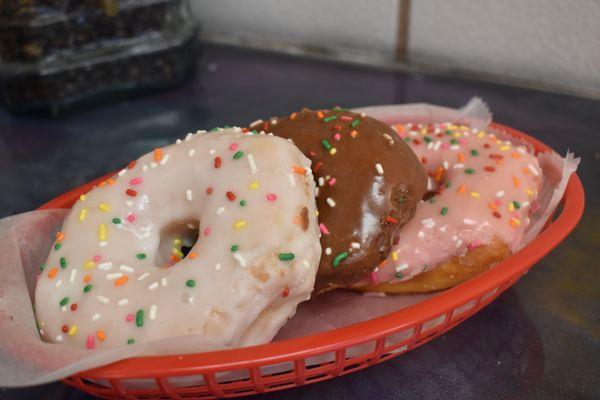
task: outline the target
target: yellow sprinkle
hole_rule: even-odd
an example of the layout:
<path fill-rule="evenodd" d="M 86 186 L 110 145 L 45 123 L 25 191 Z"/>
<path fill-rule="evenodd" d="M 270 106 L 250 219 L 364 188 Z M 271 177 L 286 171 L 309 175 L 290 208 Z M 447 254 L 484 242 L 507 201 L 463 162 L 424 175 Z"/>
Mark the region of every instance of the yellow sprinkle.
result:
<path fill-rule="evenodd" d="M 534 191 L 530 189 L 528 190 L 527 191 L 527 195 L 531 198 L 535 195 Z"/>
<path fill-rule="evenodd" d="M 86 218 L 87 212 L 87 210 L 88 209 L 85 208 L 81 209 L 81 210 L 79 214 L 79 220 L 82 221 Z"/>
<path fill-rule="evenodd" d="M 84 194 L 80 195 L 79 199 L 82 201 L 85 201 L 86 200 L 86 196 L 87 195 Z"/>
<path fill-rule="evenodd" d="M 512 211 L 510 212 L 514 211 L 515 208 L 513 203 L 511 201 L 509 204 L 508 202 L 508 207 L 509 211 Z"/>
<path fill-rule="evenodd" d="M 504 145 L 506 146 L 501 146 L 500 149 L 501 151 L 505 151 L 510 149 L 510 146 L 508 145 Z"/>
<path fill-rule="evenodd" d="M 332 155 L 336 154 L 337 151 L 336 148 L 331 148 L 330 151 L 330 155 Z"/>
<path fill-rule="evenodd" d="M 482 138 L 485 134 L 485 132 L 483 131 L 479 131 L 477 135 L 478 138 Z"/>
<path fill-rule="evenodd" d="M 426 135 L 427 134 L 427 130 L 426 128 L 422 128 L 420 131 L 421 136 L 422 135 Z"/>
<path fill-rule="evenodd" d="M 480 193 L 478 192 L 470 192 L 471 197 L 475 198 L 479 198 L 480 197 Z"/>
<path fill-rule="evenodd" d="M 172 250 L 172 254 L 180 258 L 183 258 L 184 256 L 184 255 L 179 249 L 173 248 Z"/>
<path fill-rule="evenodd" d="M 182 244 L 182 240 L 178 238 L 176 238 L 175 240 L 174 238 L 173 244 L 176 246 L 180 246 Z"/>
<path fill-rule="evenodd" d="M 94 262 L 90 260 L 88 260 L 84 262 L 83 265 L 85 269 L 90 269 L 94 267 Z"/>
<path fill-rule="evenodd" d="M 69 336 L 73 336 L 77 333 L 78 327 L 77 329 L 77 325 L 72 325 L 69 330 L 68 333 Z"/>
<path fill-rule="evenodd" d="M 255 181 L 253 182 L 249 185 L 249 187 L 251 190 L 255 190 L 259 188 L 259 183 Z"/>
<path fill-rule="evenodd" d="M 516 218 L 511 218 L 510 223 L 512 227 L 516 227 L 520 225 L 520 220 Z"/>
<path fill-rule="evenodd" d="M 106 225 L 104 224 L 100 224 L 99 229 L 99 240 L 102 241 L 106 240 L 107 236 L 107 232 Z"/>
<path fill-rule="evenodd" d="M 104 203 L 100 203 L 98 206 L 98 207 L 101 211 L 106 212 L 110 210 L 110 206 L 109 208 L 108 204 Z"/>
<path fill-rule="evenodd" d="M 246 221 L 244 220 L 240 220 L 236 222 L 235 221 L 234 228 L 237 230 L 243 229 L 246 225 Z"/>
<path fill-rule="evenodd" d="M 395 251 L 391 253 L 392 259 L 393 261 L 397 261 L 398 260 L 398 256 L 397 251 L 396 253 Z"/>
<path fill-rule="evenodd" d="M 454 138 L 458 138 L 462 136 L 463 135 L 459 132 L 454 132 L 453 135 Z"/>

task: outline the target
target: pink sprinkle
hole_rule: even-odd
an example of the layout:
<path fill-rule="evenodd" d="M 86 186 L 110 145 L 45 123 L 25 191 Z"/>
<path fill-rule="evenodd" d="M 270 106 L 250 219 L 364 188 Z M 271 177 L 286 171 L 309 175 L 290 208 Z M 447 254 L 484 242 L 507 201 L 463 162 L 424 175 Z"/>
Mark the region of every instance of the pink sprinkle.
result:
<path fill-rule="evenodd" d="M 210 235 L 211 231 L 210 227 L 206 227 L 203 232 L 205 236 L 206 236 Z"/>
<path fill-rule="evenodd" d="M 499 207 L 502 203 L 500 199 L 496 199 L 494 202 L 494 204 L 498 205 Z"/>
<path fill-rule="evenodd" d="M 136 218 L 135 215 L 130 213 L 131 214 L 126 215 L 128 216 L 126 217 L 129 222 L 134 222 Z"/>
<path fill-rule="evenodd" d="M 445 142 L 443 143 L 442 143 L 440 147 L 445 150 L 449 148 L 449 144 Z"/>
<path fill-rule="evenodd" d="M 130 184 L 132 185 L 136 185 L 141 183 L 144 180 L 140 177 L 136 177 L 138 178 L 134 178 L 130 180 Z"/>
<path fill-rule="evenodd" d="M 86 348 L 89 349 L 94 349 L 95 345 L 94 338 L 92 335 L 88 335 L 86 342 Z"/>
<path fill-rule="evenodd" d="M 328 182 L 330 186 L 333 186 L 336 182 L 336 178 L 331 178 Z"/>
<path fill-rule="evenodd" d="M 276 200 L 277 199 L 277 195 L 273 193 L 269 193 L 271 194 L 266 195 L 266 200 L 272 202 Z"/>
<path fill-rule="evenodd" d="M 462 144 L 466 144 L 468 143 L 466 139 L 462 138 L 460 140 L 459 138 L 459 143 Z"/>
<path fill-rule="evenodd" d="M 351 121 L 352 119 L 352 117 L 348 116 L 341 116 L 340 119 L 344 121 Z"/>
<path fill-rule="evenodd" d="M 476 240 L 467 245 L 467 247 L 469 250 L 473 250 L 480 246 L 480 242 Z"/>
<path fill-rule="evenodd" d="M 237 143 L 232 143 L 229 147 L 230 150 L 232 151 L 237 149 L 238 145 Z"/>
<path fill-rule="evenodd" d="M 370 278 L 372 283 L 375 284 L 376 284 L 378 280 L 377 275 L 378 274 L 374 271 L 373 270 L 370 274 Z"/>
<path fill-rule="evenodd" d="M 93 257 L 93 261 L 96 262 L 100 261 L 102 257 L 100 255 L 96 255 Z"/>
<path fill-rule="evenodd" d="M 134 315 L 130 313 L 130 315 L 129 313 L 126 317 L 126 321 L 128 322 L 130 322 L 134 319 Z"/>
<path fill-rule="evenodd" d="M 323 223 L 320 223 L 319 226 L 321 232 L 326 235 L 329 235 L 330 232 L 327 228 Z"/>
<path fill-rule="evenodd" d="M 334 139 L 339 141 L 341 139 L 341 135 L 338 133 L 337 133 L 333 135 Z"/>
<path fill-rule="evenodd" d="M 515 211 L 514 210 L 513 215 L 516 218 L 520 218 L 521 216 L 520 212 L 519 211 Z"/>

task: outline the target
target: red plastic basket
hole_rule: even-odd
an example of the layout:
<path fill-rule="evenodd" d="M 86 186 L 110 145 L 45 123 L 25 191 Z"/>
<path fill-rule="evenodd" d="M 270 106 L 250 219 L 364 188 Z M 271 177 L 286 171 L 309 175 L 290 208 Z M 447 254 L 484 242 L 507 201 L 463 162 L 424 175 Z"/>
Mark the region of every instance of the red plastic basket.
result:
<path fill-rule="evenodd" d="M 574 228 L 581 217 L 584 207 L 584 191 L 578 176 L 574 174 L 570 179 L 563 198 L 563 206 L 558 215 L 534 241 L 492 269 L 464 283 L 408 308 L 367 321 L 321 333 L 262 345 L 230 350 L 193 354 L 133 358 L 79 373 L 63 380 L 68 384 L 88 393 L 105 398 L 147 399 L 151 398 L 170 399 L 206 399 L 232 397 L 275 391 L 321 381 L 356 371 L 392 358 L 418 347 L 451 329 L 487 305 L 510 287 L 539 260 L 559 244 Z M 43 205 L 41 209 L 70 207 L 80 195 L 90 190 L 102 177 L 62 195 Z M 530 143 L 539 152 L 551 150 L 545 144 L 521 132 L 499 124 L 492 124 L 492 128 Z M 322 357 L 320 363 L 314 364 L 315 357 Z"/>

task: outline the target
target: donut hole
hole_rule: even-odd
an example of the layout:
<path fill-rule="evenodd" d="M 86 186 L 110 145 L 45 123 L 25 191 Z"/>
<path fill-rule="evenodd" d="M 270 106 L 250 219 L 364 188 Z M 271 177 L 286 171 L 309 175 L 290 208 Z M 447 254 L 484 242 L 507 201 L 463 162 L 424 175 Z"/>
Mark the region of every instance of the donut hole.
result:
<path fill-rule="evenodd" d="M 195 219 L 187 219 L 174 221 L 165 226 L 160 232 L 160 240 L 155 262 L 159 266 L 166 268 L 170 267 L 188 256 L 191 250 L 198 240 L 199 234 L 199 221 Z"/>

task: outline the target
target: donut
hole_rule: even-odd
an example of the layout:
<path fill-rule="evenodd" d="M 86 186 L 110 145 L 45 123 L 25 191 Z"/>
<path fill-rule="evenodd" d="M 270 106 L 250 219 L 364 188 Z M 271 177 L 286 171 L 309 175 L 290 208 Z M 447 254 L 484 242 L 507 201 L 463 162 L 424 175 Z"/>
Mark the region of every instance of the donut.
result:
<path fill-rule="evenodd" d="M 537 196 L 542 184 L 542 171 L 535 156 L 524 146 L 500 139 L 493 133 L 450 123 L 401 125 L 393 126 L 400 137 L 414 150 L 428 173 L 427 195 L 417 206 L 414 218 L 402 227 L 389 257 L 355 288 L 365 291 L 380 291 L 390 293 L 422 293 L 452 287 L 488 269 L 494 264 L 506 258 L 520 247 L 532 213 L 539 208 Z"/>
<path fill-rule="evenodd" d="M 256 121 L 250 125 L 250 129 L 262 129 L 292 140 L 299 149 L 312 160 L 313 174 L 317 182 L 317 203 L 323 252 L 319 266 L 315 287 L 317 293 L 358 282 L 389 255 L 393 238 L 401 226 L 413 216 L 416 204 L 425 193 L 427 177 L 423 167 L 415 155 L 390 127 L 375 119 L 339 108 L 315 111 L 304 109 L 284 118 L 273 118 L 267 121 Z"/>
<path fill-rule="evenodd" d="M 215 132 L 191 134 L 174 144 L 144 155 L 79 199 L 67 215 L 38 280 L 35 293 L 35 307 L 38 324 L 45 340 L 88 348 L 108 348 L 184 335 L 199 335 L 203 341 L 222 345 L 241 346 L 268 342 L 295 311 L 297 305 L 311 296 L 321 251 L 314 196 L 315 188 L 308 159 L 290 141 L 266 135 L 248 135 L 236 127 Z"/>

